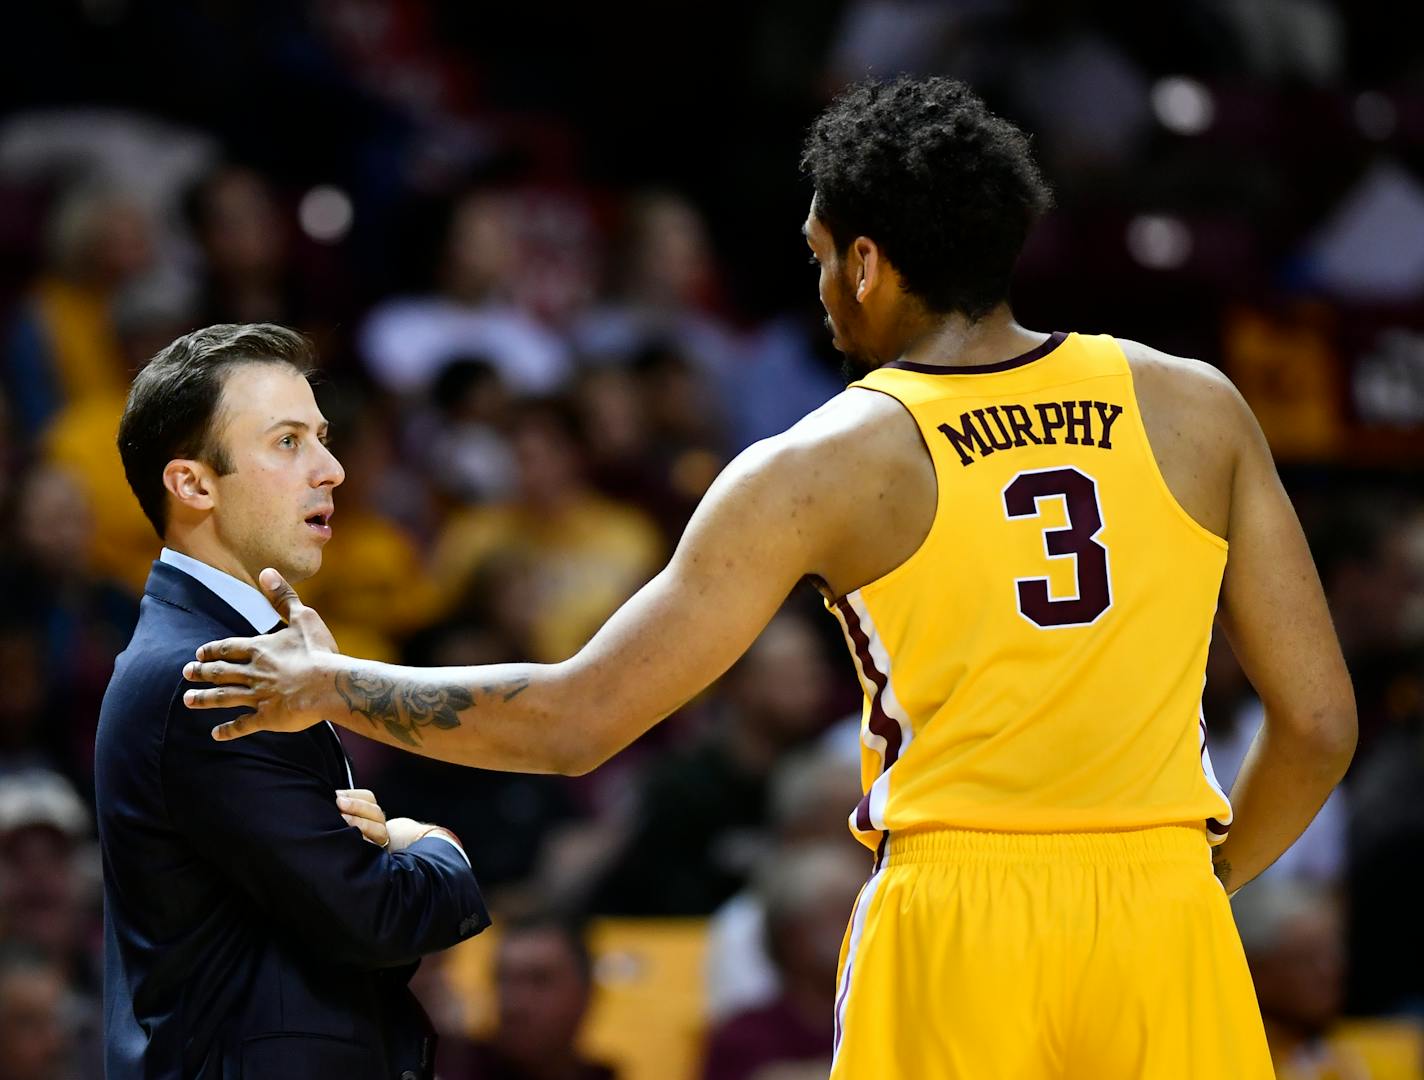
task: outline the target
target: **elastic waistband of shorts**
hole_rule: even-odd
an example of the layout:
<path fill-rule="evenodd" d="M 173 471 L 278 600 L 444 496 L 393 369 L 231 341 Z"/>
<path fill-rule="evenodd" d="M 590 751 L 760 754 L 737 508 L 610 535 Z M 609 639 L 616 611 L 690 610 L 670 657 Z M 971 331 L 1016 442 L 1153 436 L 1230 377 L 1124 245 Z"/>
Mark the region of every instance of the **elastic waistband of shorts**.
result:
<path fill-rule="evenodd" d="M 1161 861 L 1209 861 L 1209 845 L 1204 826 L 1171 825 L 1138 829 L 1094 832 L 1054 833 L 1015 833 L 952 829 L 920 829 L 907 833 L 891 833 L 881 867 L 889 866 L 982 860 L 1025 862 L 1077 862 L 1085 864 L 1136 864 Z"/>

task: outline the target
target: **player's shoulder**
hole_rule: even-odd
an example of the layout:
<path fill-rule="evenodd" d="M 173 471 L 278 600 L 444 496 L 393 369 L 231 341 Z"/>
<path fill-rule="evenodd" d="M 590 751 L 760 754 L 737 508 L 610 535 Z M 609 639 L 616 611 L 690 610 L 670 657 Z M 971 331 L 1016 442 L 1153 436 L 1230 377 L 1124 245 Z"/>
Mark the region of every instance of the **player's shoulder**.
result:
<path fill-rule="evenodd" d="M 888 394 L 862 387 L 849 387 L 820 406 L 784 433 L 788 446 L 799 446 L 811 452 L 894 453 L 907 445 L 913 447 L 919 442 L 918 425 L 904 404 Z"/>
<path fill-rule="evenodd" d="M 898 401 L 875 391 L 851 388 L 840 393 L 784 431 L 749 446 L 727 467 L 723 482 L 762 486 L 773 492 L 790 496 L 817 495 L 839 504 L 876 496 L 896 474 L 929 468 L 929 460 L 916 422 Z"/>
<path fill-rule="evenodd" d="M 1214 401 L 1223 402 L 1240 400 L 1240 396 L 1233 383 L 1221 370 L 1202 360 L 1175 355 L 1129 339 L 1115 338 L 1128 363 L 1135 383 L 1150 389 L 1167 389 L 1203 403 Z"/>
<path fill-rule="evenodd" d="M 919 463 L 925 455 L 918 425 L 903 404 L 888 395 L 866 389 L 848 387 L 780 434 L 772 437 L 753 448 L 763 460 L 777 468 L 795 471 L 811 470 L 825 476 L 822 466 L 830 466 L 830 476 L 839 483 L 848 480 L 858 470 L 882 471 L 906 463 Z"/>
<path fill-rule="evenodd" d="M 1247 432 L 1255 428 L 1254 418 L 1245 400 L 1227 375 L 1215 366 L 1202 360 L 1175 355 L 1129 339 L 1117 338 L 1131 371 L 1139 405 L 1144 413 L 1181 417 L 1195 424 L 1214 426 L 1237 432 Z"/>

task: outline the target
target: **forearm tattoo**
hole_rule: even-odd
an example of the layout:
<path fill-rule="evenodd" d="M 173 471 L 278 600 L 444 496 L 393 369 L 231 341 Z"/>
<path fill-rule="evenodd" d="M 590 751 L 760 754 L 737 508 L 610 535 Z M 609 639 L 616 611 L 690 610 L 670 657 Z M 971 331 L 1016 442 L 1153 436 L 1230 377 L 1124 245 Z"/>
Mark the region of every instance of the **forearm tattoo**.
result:
<path fill-rule="evenodd" d="M 412 747 L 421 745 L 421 728 L 451 729 L 460 726 L 462 711 L 477 706 L 475 695 L 468 687 L 456 684 L 412 686 L 395 679 L 365 672 L 338 673 L 335 688 L 353 714 L 364 715 L 375 727 L 382 727 L 395 739 Z M 523 677 L 481 686 L 480 690 L 487 698 L 508 702 L 527 688 L 529 680 Z"/>

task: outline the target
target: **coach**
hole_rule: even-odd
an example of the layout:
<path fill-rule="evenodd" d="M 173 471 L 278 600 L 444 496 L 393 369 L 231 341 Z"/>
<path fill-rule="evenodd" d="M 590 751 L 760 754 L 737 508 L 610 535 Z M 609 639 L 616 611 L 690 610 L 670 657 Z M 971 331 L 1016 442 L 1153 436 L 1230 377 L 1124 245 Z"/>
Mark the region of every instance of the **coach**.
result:
<path fill-rule="evenodd" d="M 198 645 L 215 637 L 271 631 L 281 620 L 253 582 L 262 566 L 277 566 L 291 581 L 315 574 L 332 531 L 333 493 L 345 474 L 325 445 L 326 427 L 304 373 L 310 358 L 304 338 L 282 327 L 225 325 L 199 330 L 168 345 L 136 376 L 118 434 L 128 484 L 166 545 L 148 580 L 134 637 L 119 658 L 101 710 L 96 751 L 96 781 L 105 896 L 105 1037 L 108 1080 L 313 1080 L 424 1080 L 431 1075 L 434 1034 L 406 984 L 420 955 L 451 946 L 489 925 L 473 874 L 456 837 L 436 826 L 376 815 L 382 848 L 350 824 L 365 816 L 336 794 L 354 786 L 344 753 L 331 726 L 219 744 L 209 736 L 214 717 L 184 707 L 182 669 Z"/>

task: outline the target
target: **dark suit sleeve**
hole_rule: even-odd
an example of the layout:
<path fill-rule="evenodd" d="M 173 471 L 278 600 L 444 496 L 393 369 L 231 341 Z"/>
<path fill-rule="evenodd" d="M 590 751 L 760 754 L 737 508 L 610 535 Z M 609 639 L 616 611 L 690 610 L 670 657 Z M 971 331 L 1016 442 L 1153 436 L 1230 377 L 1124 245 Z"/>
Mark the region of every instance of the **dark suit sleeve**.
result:
<path fill-rule="evenodd" d="M 212 740 L 210 728 L 239 714 L 239 710 L 192 712 L 181 701 L 182 683 L 172 702 L 164 744 L 163 775 L 170 821 L 190 838 L 195 849 L 252 899 L 264 919 L 287 932 L 282 935 L 332 961 L 362 968 L 396 967 L 476 934 L 490 922 L 471 869 L 450 843 L 429 837 L 394 855 L 375 846 L 341 818 L 334 790 L 308 735 L 263 733 L 228 742 Z"/>

